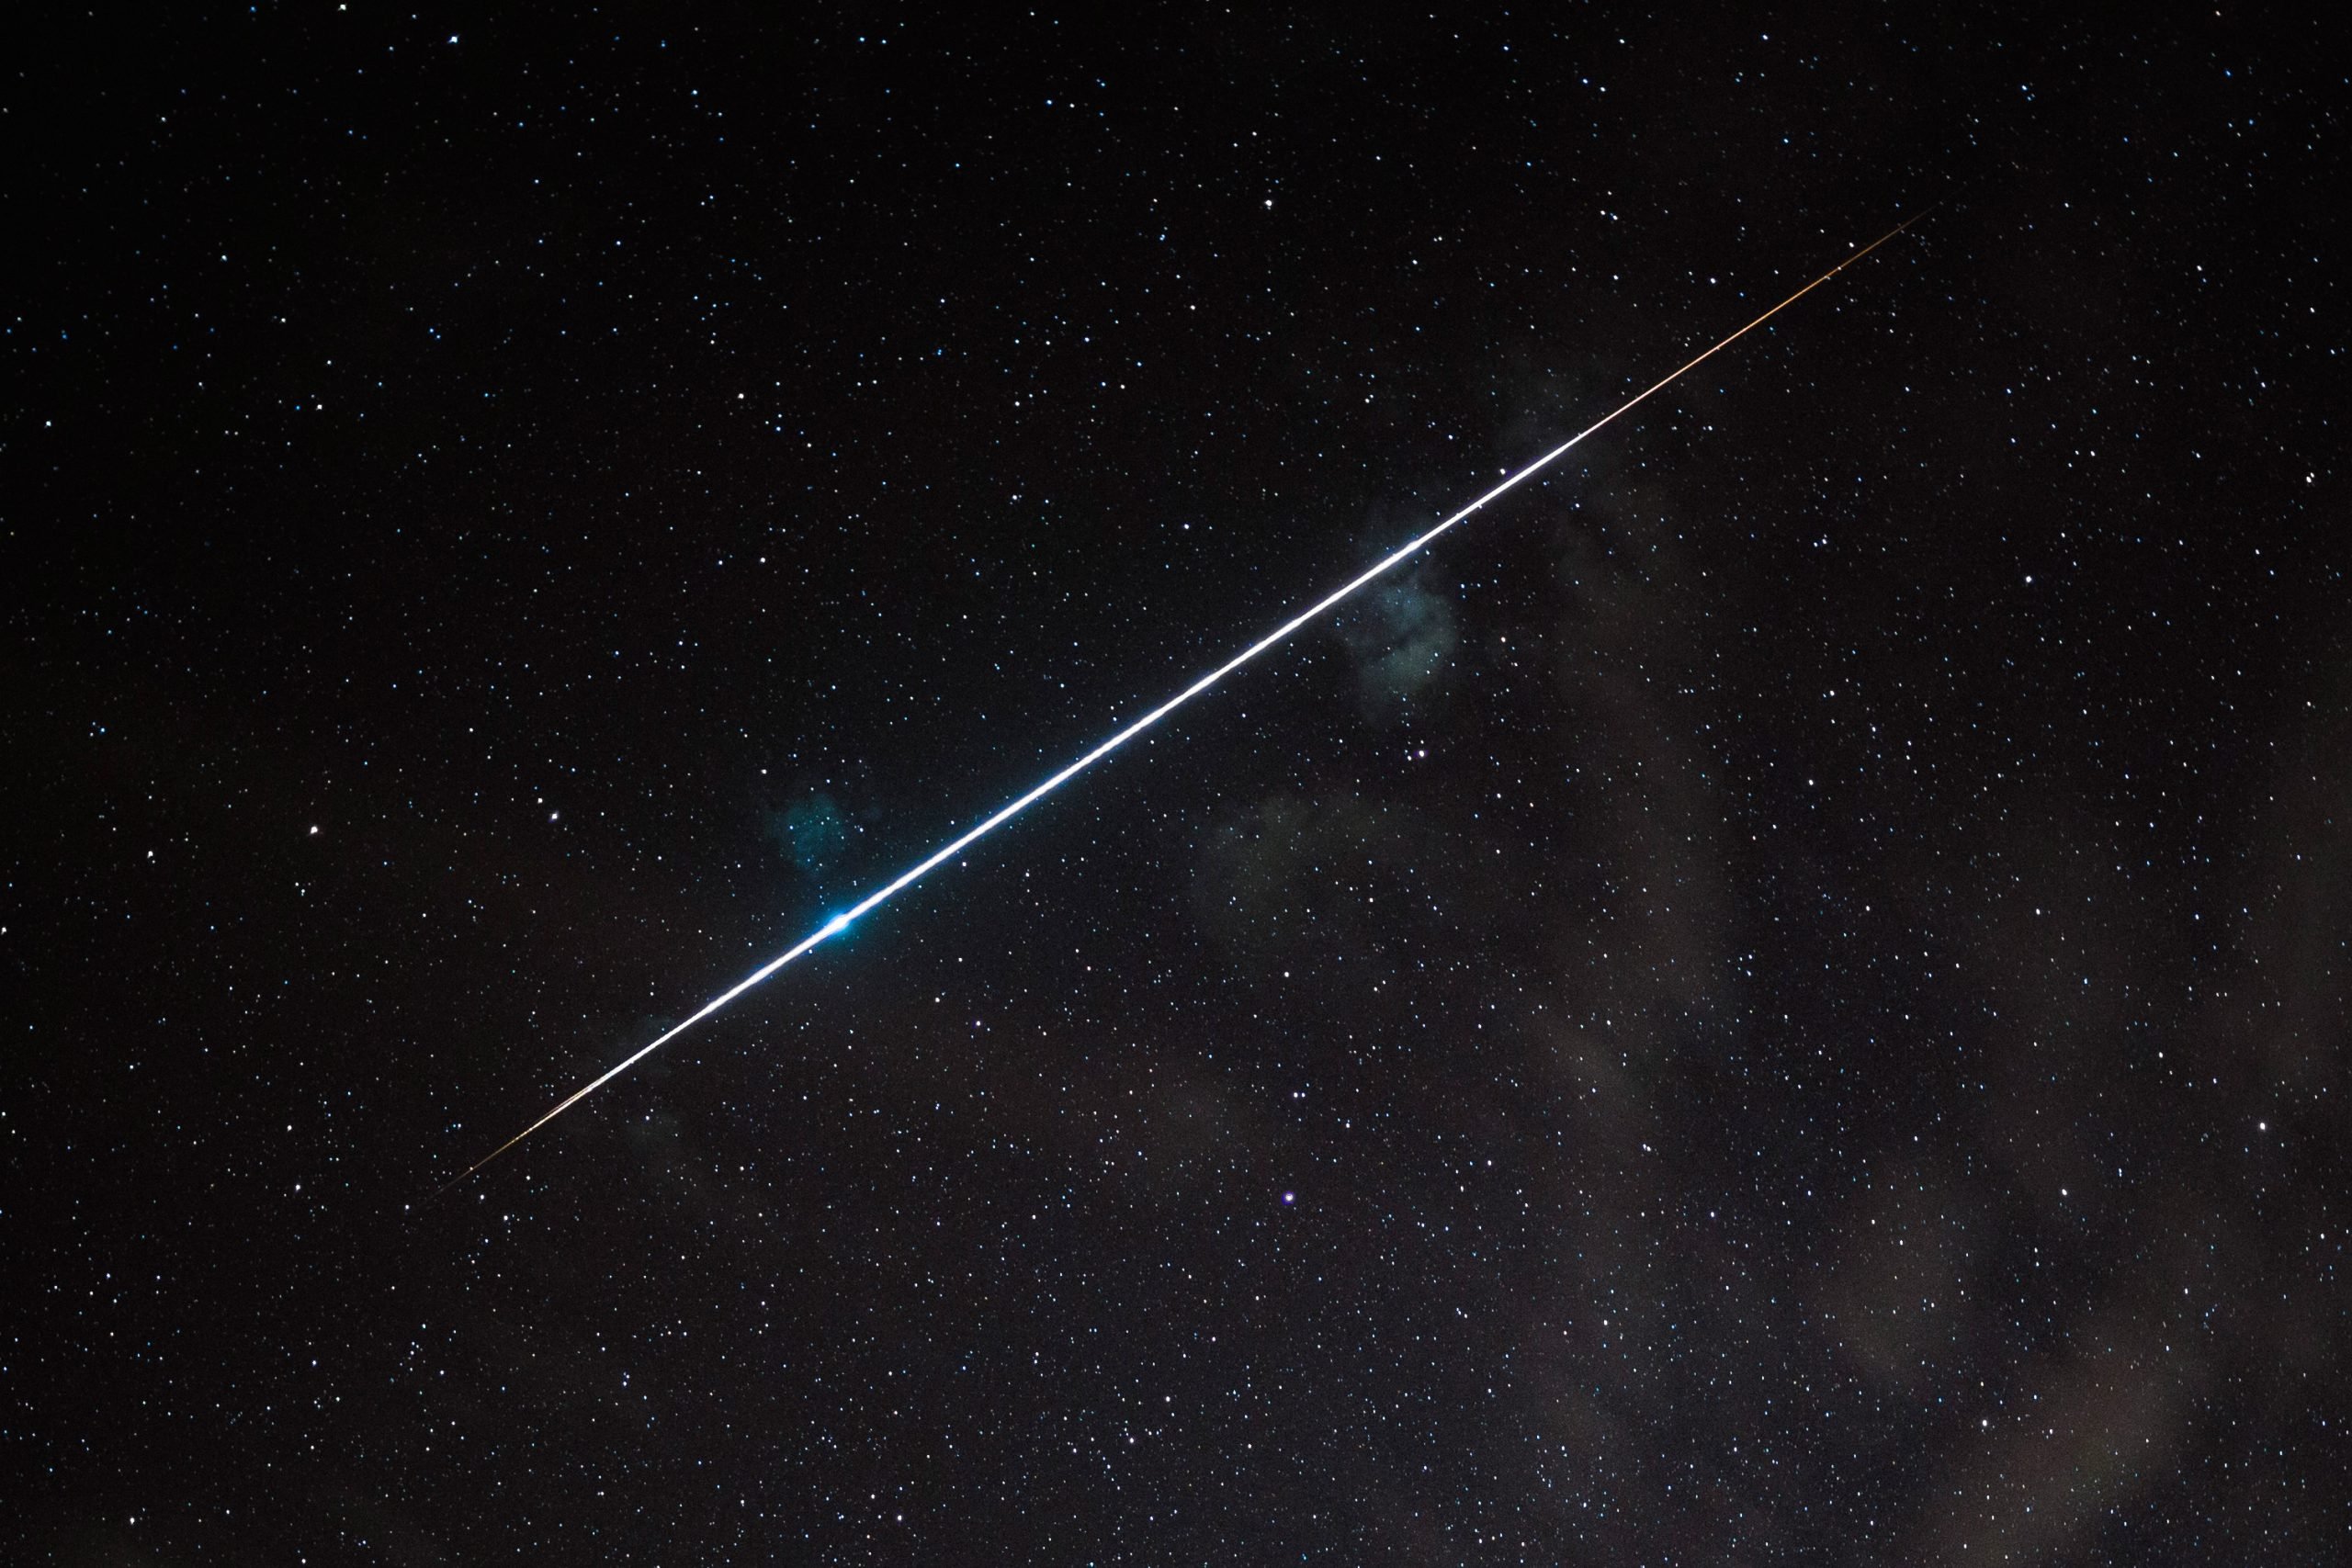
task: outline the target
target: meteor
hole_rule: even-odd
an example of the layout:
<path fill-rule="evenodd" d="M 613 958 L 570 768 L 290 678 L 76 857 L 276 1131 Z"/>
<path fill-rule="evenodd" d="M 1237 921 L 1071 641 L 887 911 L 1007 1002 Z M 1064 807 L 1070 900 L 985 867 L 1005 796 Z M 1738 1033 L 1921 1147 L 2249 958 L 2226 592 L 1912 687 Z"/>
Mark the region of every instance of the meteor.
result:
<path fill-rule="evenodd" d="M 1427 547 L 1486 506 L 1540 473 L 1580 444 L 1902 233 L 1935 209 L 1929 207 L 1851 254 L 1761 314 L 1705 349 L 1279 626 L 1081 756 L 849 907 L 675 1025 L 559 1101 L 554 1107 L 441 1187 L 442 1193 L 457 1186 L 657 1051 L 918 881 L 1080 773 L 1158 725 L 1183 705 Z"/>

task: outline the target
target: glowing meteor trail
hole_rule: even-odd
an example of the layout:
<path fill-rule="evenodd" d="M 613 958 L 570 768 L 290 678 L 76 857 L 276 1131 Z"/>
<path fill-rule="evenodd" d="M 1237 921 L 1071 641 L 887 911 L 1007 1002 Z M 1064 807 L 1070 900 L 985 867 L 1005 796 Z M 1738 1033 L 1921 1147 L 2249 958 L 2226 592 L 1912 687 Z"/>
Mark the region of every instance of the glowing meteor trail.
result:
<path fill-rule="evenodd" d="M 1184 705 L 1426 547 L 1487 505 L 1535 476 L 1581 443 L 1917 223 L 1931 207 L 1846 257 L 1769 310 L 1694 356 L 1306 608 L 1015 799 L 840 913 L 685 1019 L 560 1100 L 549 1111 L 443 1186 L 442 1192 L 465 1180 L 628 1069 L 935 869 L 1073 778 L 1154 727 Z"/>

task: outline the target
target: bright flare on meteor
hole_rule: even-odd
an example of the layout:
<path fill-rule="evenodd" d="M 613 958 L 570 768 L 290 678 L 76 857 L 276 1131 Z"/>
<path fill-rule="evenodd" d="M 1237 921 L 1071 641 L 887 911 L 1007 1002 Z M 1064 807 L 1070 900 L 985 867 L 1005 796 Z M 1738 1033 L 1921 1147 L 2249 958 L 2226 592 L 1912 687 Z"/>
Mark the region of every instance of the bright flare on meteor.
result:
<path fill-rule="evenodd" d="M 729 988 L 708 1000 L 689 1017 L 577 1089 L 533 1122 L 444 1185 L 444 1191 L 474 1174 L 628 1069 L 962 852 L 1081 773 L 1154 727 L 1184 705 L 1407 560 L 1495 500 L 1546 468 L 1578 445 L 1917 222 L 1924 211 L 1859 249 L 1770 309 L 1641 390 L 1566 441 L 1528 464 L 1264 636 L 1001 808 L 867 895 Z"/>

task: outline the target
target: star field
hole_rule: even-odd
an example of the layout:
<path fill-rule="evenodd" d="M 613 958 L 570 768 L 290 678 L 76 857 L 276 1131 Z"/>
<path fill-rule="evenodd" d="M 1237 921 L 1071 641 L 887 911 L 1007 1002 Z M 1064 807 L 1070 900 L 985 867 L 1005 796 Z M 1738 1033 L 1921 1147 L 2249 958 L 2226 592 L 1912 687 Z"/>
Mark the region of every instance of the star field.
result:
<path fill-rule="evenodd" d="M 1365 17 L 1187 7 L 1085 14 L 608 6 L 561 18 L 345 6 L 68 17 L 22 50 L 0 123 L 19 284 L 6 305 L 0 939 L 11 1069 L 0 1096 L 0 1556 L 58 1562 L 2323 1562 L 2343 1553 L 2352 628 L 2346 606 L 2345 53 L 2318 26 L 2227 9 L 2105 22 L 2040 10 L 1647 8 Z M 1925 220 L 1334 612 L 442 1196 L 440 1182 L 865 894 L 1851 250 L 1933 204 Z"/>

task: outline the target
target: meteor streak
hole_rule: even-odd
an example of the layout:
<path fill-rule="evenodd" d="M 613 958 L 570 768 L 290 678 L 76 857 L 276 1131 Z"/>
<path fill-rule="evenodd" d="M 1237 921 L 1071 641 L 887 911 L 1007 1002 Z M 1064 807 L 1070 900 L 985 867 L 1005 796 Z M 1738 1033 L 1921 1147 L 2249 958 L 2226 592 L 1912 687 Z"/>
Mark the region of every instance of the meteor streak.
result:
<path fill-rule="evenodd" d="M 1475 513 L 1551 466 L 1576 446 L 1916 224 L 1934 208 L 1923 210 L 1846 257 L 1775 305 L 1610 411 L 1598 420 L 1421 533 L 1023 794 L 846 908 L 675 1025 L 564 1098 L 549 1111 L 445 1184 L 440 1192 L 459 1184 L 650 1055 L 929 874 L 1079 774 L 1150 729 L 1189 702 L 1425 548 Z"/>

